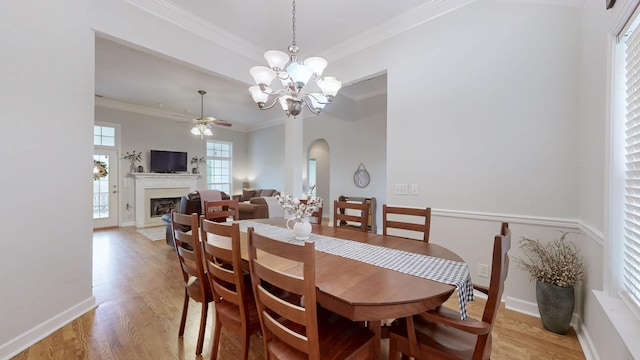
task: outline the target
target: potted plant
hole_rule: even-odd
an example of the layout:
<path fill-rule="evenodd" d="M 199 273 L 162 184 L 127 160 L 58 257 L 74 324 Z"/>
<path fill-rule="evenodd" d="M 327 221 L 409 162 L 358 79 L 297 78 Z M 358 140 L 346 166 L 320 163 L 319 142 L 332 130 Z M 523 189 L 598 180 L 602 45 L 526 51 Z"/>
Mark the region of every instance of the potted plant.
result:
<path fill-rule="evenodd" d="M 192 173 L 195 174 L 199 174 L 199 164 L 207 162 L 205 161 L 207 160 L 203 157 L 194 156 L 191 160 L 190 162 L 191 164 L 195 164 L 195 168 L 192 169 Z"/>
<path fill-rule="evenodd" d="M 541 318 L 544 328 L 557 334 L 565 334 L 568 330 L 573 312 L 575 301 L 574 286 L 584 279 L 584 270 L 585 264 L 580 252 L 573 243 L 566 239 L 569 232 L 562 231 L 559 239 L 543 243 L 539 240 L 534 240 L 522 237 L 520 243 L 520 249 L 524 252 L 524 257 L 515 259 L 519 268 L 528 272 L 532 280 L 536 279 L 536 297 Z"/>
<path fill-rule="evenodd" d="M 135 150 L 130 153 L 131 152 L 127 152 L 123 157 L 123 159 L 129 160 L 131 162 L 130 167 L 130 172 L 133 172 L 132 173 L 136 171 L 136 163 L 141 161 L 142 157 L 142 152 L 136 152 Z"/>

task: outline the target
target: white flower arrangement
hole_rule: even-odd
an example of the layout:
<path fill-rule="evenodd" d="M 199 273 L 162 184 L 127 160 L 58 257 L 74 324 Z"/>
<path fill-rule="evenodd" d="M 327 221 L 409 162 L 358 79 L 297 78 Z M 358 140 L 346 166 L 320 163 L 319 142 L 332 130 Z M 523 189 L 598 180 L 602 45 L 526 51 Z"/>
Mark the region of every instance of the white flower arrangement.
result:
<path fill-rule="evenodd" d="M 297 221 L 302 221 L 303 218 L 309 217 L 323 205 L 323 202 L 322 198 L 316 197 L 311 197 L 307 200 L 306 204 L 299 199 L 295 198 L 290 195 L 286 195 L 283 191 L 276 196 L 276 198 L 283 209 L 289 214 L 294 216 Z"/>

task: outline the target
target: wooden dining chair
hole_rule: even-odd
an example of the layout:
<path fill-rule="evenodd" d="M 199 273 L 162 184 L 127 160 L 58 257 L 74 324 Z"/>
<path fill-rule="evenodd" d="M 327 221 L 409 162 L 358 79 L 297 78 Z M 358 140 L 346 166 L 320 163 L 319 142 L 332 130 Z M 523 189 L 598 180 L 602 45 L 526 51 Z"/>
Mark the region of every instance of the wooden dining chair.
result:
<path fill-rule="evenodd" d="M 309 219 L 310 219 L 310 223 L 318 224 L 322 224 L 322 217 L 323 209 L 321 206 L 318 210 L 312 213 Z M 307 204 L 308 200 L 304 199 L 301 199 L 300 202 L 306 204 Z"/>
<path fill-rule="evenodd" d="M 334 203 L 334 212 L 333 227 L 344 227 L 359 230 L 364 232 L 368 231 L 369 203 L 359 203 L 340 201 L 335 200 Z M 353 212 L 358 212 L 360 215 L 354 215 Z"/>
<path fill-rule="evenodd" d="M 314 242 L 306 242 L 302 245 L 279 241 L 256 233 L 252 228 L 248 229 L 250 269 L 255 298 L 262 327 L 265 359 L 305 359 L 318 360 L 357 359 L 371 359 L 374 352 L 374 346 L 381 346 L 374 342 L 374 334 L 370 330 L 320 307 L 316 303 L 315 260 Z M 295 274 L 290 274 L 284 269 L 292 269 L 293 265 Z M 281 297 L 283 293 L 290 294 L 287 298 Z M 303 299 L 294 302 L 290 299 Z"/>
<path fill-rule="evenodd" d="M 429 238 L 431 218 L 431 208 L 413 208 L 393 206 L 388 206 L 387 204 L 383 204 L 383 235 L 389 235 L 388 229 L 396 229 L 404 231 L 404 232 L 395 231 L 394 234 L 400 234 L 397 236 L 408 237 L 404 235 L 414 235 L 423 241 L 428 242 Z"/>
<path fill-rule="evenodd" d="M 470 319 L 461 320 L 459 313 L 442 306 L 430 311 L 409 317 L 391 327 L 390 331 L 389 354 L 389 359 L 398 359 L 398 353 L 420 359 L 424 358 L 435 359 L 470 359 L 477 360 L 490 358 L 492 346 L 492 338 L 491 334 L 501 300 L 508 271 L 509 261 L 508 252 L 511 246 L 511 233 L 507 223 L 502 223 L 501 233 L 494 238 L 492 266 L 489 288 L 474 285 L 474 289 L 483 292 L 488 296 L 481 320 Z"/>
<path fill-rule="evenodd" d="M 211 360 L 217 359 L 220 342 L 221 329 L 223 326 L 233 333 L 241 337 L 241 358 L 247 360 L 251 335 L 259 333 L 261 329 L 250 281 L 249 273 L 243 271 L 242 266 L 239 224 L 226 225 L 207 220 L 202 215 L 201 220 L 201 241 L 205 265 L 210 286 L 213 292 L 215 315 L 215 324 Z"/>
<path fill-rule="evenodd" d="M 179 331 L 179 337 L 183 337 L 190 298 L 201 304 L 201 313 L 199 333 L 196 349 L 196 355 L 200 355 L 202 351 L 205 331 L 208 308 L 208 303 L 213 300 L 212 292 L 204 268 L 202 250 L 200 243 L 199 230 L 199 215 L 195 213 L 189 215 L 179 213 L 172 209 L 171 216 L 171 221 L 176 252 L 179 260 L 184 282 L 184 300 L 181 321 Z M 185 232 L 180 229 L 179 225 L 184 226 L 190 226 L 190 231 Z"/>
<path fill-rule="evenodd" d="M 237 199 L 233 200 L 227 200 L 205 201 L 204 204 L 204 218 L 216 222 L 225 222 L 230 216 L 234 221 L 239 219 L 239 204 Z"/>

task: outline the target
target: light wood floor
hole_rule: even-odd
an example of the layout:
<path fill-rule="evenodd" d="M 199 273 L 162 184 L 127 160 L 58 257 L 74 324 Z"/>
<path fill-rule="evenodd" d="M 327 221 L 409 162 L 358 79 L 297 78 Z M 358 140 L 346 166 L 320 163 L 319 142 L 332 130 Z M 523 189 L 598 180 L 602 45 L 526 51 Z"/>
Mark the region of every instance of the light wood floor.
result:
<path fill-rule="evenodd" d="M 65 326 L 13 358 L 18 359 L 134 359 L 138 360 L 189 359 L 209 359 L 214 309 L 210 307 L 205 346 L 202 356 L 194 356 L 199 318 L 199 304 L 191 302 L 184 339 L 177 338 L 183 295 L 182 280 L 175 251 L 163 241 L 152 242 L 136 232 L 133 227 L 95 231 L 94 236 L 93 292 L 99 304 L 97 308 Z M 492 359 L 585 359 L 574 332 L 562 336 L 543 330 L 539 319 L 501 309 L 493 331 L 494 337 Z M 223 343 L 218 359 L 237 359 L 239 341 L 231 334 L 226 334 L 223 329 Z M 251 340 L 250 359 L 263 359 L 263 348 L 259 338 L 255 336 Z M 477 318 L 483 305 L 482 299 L 469 303 L 469 314 Z M 385 353 L 387 343 L 383 339 L 383 358 L 387 357 Z M 456 308 L 457 304 L 448 304 Z"/>

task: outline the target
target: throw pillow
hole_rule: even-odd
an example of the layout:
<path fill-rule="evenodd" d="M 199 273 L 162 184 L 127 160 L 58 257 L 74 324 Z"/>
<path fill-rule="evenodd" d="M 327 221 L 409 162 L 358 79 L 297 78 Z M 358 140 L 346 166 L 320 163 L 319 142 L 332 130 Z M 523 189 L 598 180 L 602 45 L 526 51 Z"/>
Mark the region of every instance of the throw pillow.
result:
<path fill-rule="evenodd" d="M 248 201 L 253 197 L 255 196 L 255 190 L 249 190 L 243 189 L 243 193 L 241 199 L 241 201 Z"/>
<path fill-rule="evenodd" d="M 270 197 L 275 196 L 276 191 L 272 189 L 264 189 L 262 190 L 261 190 L 260 194 L 255 196 L 264 197 Z"/>

